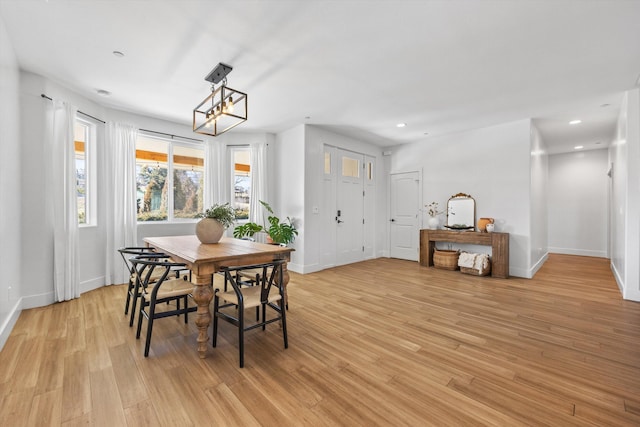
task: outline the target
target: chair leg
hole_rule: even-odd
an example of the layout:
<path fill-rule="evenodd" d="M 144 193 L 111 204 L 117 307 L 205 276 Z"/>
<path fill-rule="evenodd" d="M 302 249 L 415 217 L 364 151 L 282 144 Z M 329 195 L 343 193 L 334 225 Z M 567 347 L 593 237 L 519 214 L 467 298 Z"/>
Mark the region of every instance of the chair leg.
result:
<path fill-rule="evenodd" d="M 239 322 L 238 328 L 239 332 L 239 364 L 240 368 L 243 368 L 244 364 L 244 310 L 239 308 L 238 318 Z"/>
<path fill-rule="evenodd" d="M 130 317 L 129 326 L 132 327 L 135 319 L 136 308 L 137 306 L 137 301 L 139 297 L 139 290 L 140 288 L 139 283 L 135 283 L 133 296 L 132 297 L 133 301 L 132 302 L 131 314 Z"/>
<path fill-rule="evenodd" d="M 150 306 L 148 323 L 147 330 L 145 345 L 144 357 L 148 357 L 150 346 L 152 332 L 154 320 L 155 312 L 155 302 L 151 302 Z"/>
<path fill-rule="evenodd" d="M 212 343 L 212 347 L 216 347 L 217 341 L 218 321 L 218 317 L 219 299 L 217 295 L 214 296 L 213 318 L 213 324 Z"/>
<path fill-rule="evenodd" d="M 283 331 L 284 349 L 288 348 L 288 341 L 286 323 L 286 305 L 285 301 L 282 299 L 280 301 L 281 319 L 282 333 Z"/>
<path fill-rule="evenodd" d="M 136 336 L 136 339 L 139 339 L 141 333 L 142 323 L 144 315 L 143 313 L 145 308 L 146 302 L 144 296 L 141 296 L 141 306 L 138 321 Z"/>
<path fill-rule="evenodd" d="M 188 324 L 188 314 L 189 310 L 188 301 L 188 296 L 184 296 L 184 320 L 185 324 Z"/>
<path fill-rule="evenodd" d="M 125 309 L 124 314 L 127 315 L 128 313 L 129 308 L 131 299 L 131 295 L 133 288 L 133 284 L 131 280 L 129 278 L 128 285 L 126 300 Z"/>

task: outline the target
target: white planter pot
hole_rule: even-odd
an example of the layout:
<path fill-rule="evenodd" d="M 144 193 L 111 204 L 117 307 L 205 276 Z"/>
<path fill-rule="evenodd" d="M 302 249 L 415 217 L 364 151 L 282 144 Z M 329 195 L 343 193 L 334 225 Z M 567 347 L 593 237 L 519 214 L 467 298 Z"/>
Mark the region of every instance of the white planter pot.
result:
<path fill-rule="evenodd" d="M 217 243 L 221 238 L 224 232 L 224 228 L 217 220 L 210 218 L 203 218 L 196 224 L 196 228 L 195 230 L 197 238 L 203 243 L 209 244 L 212 243 Z"/>
<path fill-rule="evenodd" d="M 429 217 L 427 221 L 427 227 L 428 229 L 432 229 L 434 230 L 439 228 L 440 222 L 439 218 L 436 216 L 432 217 Z"/>

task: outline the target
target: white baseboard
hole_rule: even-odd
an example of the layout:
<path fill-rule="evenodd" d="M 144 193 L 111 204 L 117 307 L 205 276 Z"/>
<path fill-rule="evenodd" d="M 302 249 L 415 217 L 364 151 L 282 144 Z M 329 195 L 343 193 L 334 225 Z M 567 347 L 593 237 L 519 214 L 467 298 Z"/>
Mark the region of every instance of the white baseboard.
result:
<path fill-rule="evenodd" d="M 27 309 L 46 306 L 54 303 L 55 301 L 54 292 L 53 291 L 42 294 L 22 297 L 22 309 Z"/>
<path fill-rule="evenodd" d="M 534 264 L 530 270 L 530 278 L 533 278 L 538 271 L 548 259 L 548 252 L 542 256 L 538 262 Z"/>
<path fill-rule="evenodd" d="M 2 323 L 0 323 L 0 351 L 2 350 L 5 344 L 8 339 L 13 328 L 22 310 L 22 299 L 19 299 L 7 312 L 6 318 L 2 320 Z"/>
<path fill-rule="evenodd" d="M 95 278 L 80 283 L 80 294 L 97 289 L 105 285 L 105 276 Z"/>
<path fill-rule="evenodd" d="M 613 262 L 612 263 L 611 261 L 610 266 L 618 287 L 620 291 L 621 295 L 624 295 L 624 282 L 622 277 Z"/>
<path fill-rule="evenodd" d="M 570 255 L 585 256 L 593 257 L 608 258 L 606 251 L 586 250 L 582 249 L 568 248 L 548 247 L 548 253 L 553 253 Z"/>

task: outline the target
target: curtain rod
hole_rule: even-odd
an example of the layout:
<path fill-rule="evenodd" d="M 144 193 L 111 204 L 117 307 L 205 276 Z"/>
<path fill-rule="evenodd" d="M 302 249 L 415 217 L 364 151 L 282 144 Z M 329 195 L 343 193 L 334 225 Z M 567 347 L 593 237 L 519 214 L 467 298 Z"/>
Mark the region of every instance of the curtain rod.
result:
<path fill-rule="evenodd" d="M 79 110 L 77 110 L 78 113 L 95 120 L 104 124 L 106 123 L 106 122 L 102 120 L 84 112 Z M 53 101 L 53 99 L 48 96 L 44 94 L 41 94 L 41 97 L 44 98 L 49 99 L 47 100 Z"/>
<path fill-rule="evenodd" d="M 168 136 L 172 138 L 179 138 L 187 140 L 195 141 L 200 142 L 204 142 L 203 140 L 194 138 L 184 137 L 177 135 L 161 132 L 151 130 L 143 129 L 139 129 L 140 131 L 145 132 L 158 134 Z M 100 119 L 79 110 L 77 110 L 78 113 L 93 119 L 106 125 L 106 122 Z M 41 97 L 49 100 L 53 102 L 53 99 L 45 94 L 41 94 Z"/>
<path fill-rule="evenodd" d="M 162 132 L 144 129 L 138 129 L 142 132 L 145 132 L 158 134 L 166 136 L 173 138 L 171 139 L 178 138 L 193 141 L 200 142 L 204 142 L 203 140 L 194 138 L 186 137 L 181 136 Z"/>

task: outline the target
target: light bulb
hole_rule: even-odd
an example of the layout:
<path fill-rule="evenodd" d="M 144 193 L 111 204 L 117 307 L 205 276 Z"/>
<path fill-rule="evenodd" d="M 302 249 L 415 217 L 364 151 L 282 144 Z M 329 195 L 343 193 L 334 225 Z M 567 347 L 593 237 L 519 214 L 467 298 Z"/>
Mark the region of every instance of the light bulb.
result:
<path fill-rule="evenodd" d="M 233 97 L 229 97 L 228 105 L 227 106 L 227 110 L 229 113 L 233 113 L 234 109 Z"/>

